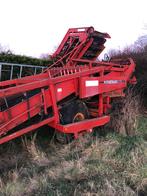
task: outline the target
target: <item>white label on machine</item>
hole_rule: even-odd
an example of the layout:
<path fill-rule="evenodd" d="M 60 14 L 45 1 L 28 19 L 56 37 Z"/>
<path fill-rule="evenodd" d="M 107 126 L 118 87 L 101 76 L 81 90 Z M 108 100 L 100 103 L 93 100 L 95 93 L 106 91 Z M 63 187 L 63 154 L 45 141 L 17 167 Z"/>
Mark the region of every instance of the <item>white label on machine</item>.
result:
<path fill-rule="evenodd" d="M 99 81 L 97 80 L 87 80 L 86 83 L 86 87 L 97 86 L 99 85 Z"/>
<path fill-rule="evenodd" d="M 62 92 L 62 88 L 58 88 L 57 91 L 58 92 Z"/>
<path fill-rule="evenodd" d="M 78 33 L 79 32 L 85 31 L 85 28 L 81 28 L 83 29 L 78 29 Z"/>

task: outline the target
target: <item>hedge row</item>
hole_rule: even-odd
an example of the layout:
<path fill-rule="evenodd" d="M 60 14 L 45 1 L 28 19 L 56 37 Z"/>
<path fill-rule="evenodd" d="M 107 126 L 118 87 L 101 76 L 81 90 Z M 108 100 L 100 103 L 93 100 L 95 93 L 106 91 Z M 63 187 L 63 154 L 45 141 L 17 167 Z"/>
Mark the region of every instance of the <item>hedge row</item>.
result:
<path fill-rule="evenodd" d="M 52 61 L 47 59 L 40 59 L 26 56 L 11 54 L 13 53 L 1 52 L 0 55 L 0 62 L 14 63 L 19 64 L 24 64 L 35 65 L 42 66 L 46 66 L 52 63 Z"/>

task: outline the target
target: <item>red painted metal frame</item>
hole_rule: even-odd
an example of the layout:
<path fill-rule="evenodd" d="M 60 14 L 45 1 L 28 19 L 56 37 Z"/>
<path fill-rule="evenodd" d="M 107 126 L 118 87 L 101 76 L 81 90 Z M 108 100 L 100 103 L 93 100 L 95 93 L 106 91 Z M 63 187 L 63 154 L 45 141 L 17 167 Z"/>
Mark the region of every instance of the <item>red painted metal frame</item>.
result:
<path fill-rule="evenodd" d="M 65 125 L 57 124 L 53 121 L 50 123 L 48 124 L 52 127 L 64 133 L 74 133 L 76 139 L 77 137 L 78 139 L 78 133 L 79 133 L 84 130 L 89 132 L 89 130 L 90 130 L 94 127 L 101 126 L 109 122 L 110 120 L 110 116 L 101 116 L 103 117 L 94 118 L 82 121 L 83 122 L 78 122 L 72 123 Z"/>
<path fill-rule="evenodd" d="M 46 119 L 40 122 L 35 124 L 36 125 L 32 125 L 28 127 L 22 129 L 16 132 L 4 137 L 1 139 L 0 140 L 0 144 L 2 144 L 16 138 L 21 136 L 29 132 L 33 131 L 38 128 L 51 122 L 56 118 L 52 117 L 47 119 Z"/>
<path fill-rule="evenodd" d="M 121 97 L 124 89 L 127 87 L 128 83 L 134 82 L 134 78 L 131 77 L 135 69 L 135 65 L 132 59 L 128 59 L 126 64 L 122 60 L 120 63 L 112 62 L 98 62 L 91 60 L 82 59 L 82 56 L 92 43 L 91 39 L 87 40 L 89 33 L 94 31 L 93 27 L 87 28 L 69 29 L 69 30 L 54 55 L 57 56 L 61 51 L 69 37 L 70 36 L 78 36 L 81 43 L 70 51 L 70 57 L 66 54 L 59 60 L 44 72 L 44 73 L 36 75 L 8 81 L 4 81 L 0 83 L 0 100 L 6 99 L 9 97 L 37 89 L 42 89 L 38 93 L 31 97 L 23 100 L 17 104 L 3 111 L 0 111 L 0 144 L 4 143 L 42 126 L 46 124 L 64 133 L 73 133 L 77 139 L 78 133 L 84 130 L 90 130 L 94 127 L 106 124 L 110 119 L 110 117 L 105 115 L 106 111 L 110 106 L 110 97 L 116 94 Z M 67 125 L 60 124 L 59 109 L 58 103 L 73 93 L 77 98 L 82 99 L 88 98 L 97 95 L 98 98 L 97 103 L 97 111 L 92 119 L 88 119 L 81 122 L 72 123 Z M 35 116 L 43 111 L 45 115 L 48 115 L 48 109 L 52 107 L 52 116 L 36 124 L 18 130 L 14 133 L 11 133 L 11 130 L 19 125 Z M 65 56 L 68 56 L 68 62 L 64 64 L 64 67 L 56 66 L 59 62 L 64 61 Z M 101 34 L 105 37 L 109 37 L 108 34 Z M 80 49 L 83 48 L 84 52 Z"/>

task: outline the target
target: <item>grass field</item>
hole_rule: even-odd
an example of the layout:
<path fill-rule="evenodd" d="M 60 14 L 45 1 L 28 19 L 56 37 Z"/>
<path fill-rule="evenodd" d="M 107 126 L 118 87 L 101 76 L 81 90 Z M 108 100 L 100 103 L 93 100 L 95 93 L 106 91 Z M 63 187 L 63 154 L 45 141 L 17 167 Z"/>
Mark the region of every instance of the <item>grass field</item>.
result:
<path fill-rule="evenodd" d="M 102 195 L 107 196 L 135 196 L 133 195 L 143 196 L 147 195 L 147 134 L 146 130 L 147 126 L 147 119 L 143 117 L 140 117 L 138 127 L 138 132 L 136 136 L 129 137 L 127 136 L 121 136 L 112 132 L 105 134 L 107 135 L 102 136 L 96 131 L 91 135 L 86 135 L 68 145 L 62 145 L 58 144 L 53 140 L 48 138 L 48 134 L 46 137 L 39 136 L 30 138 L 23 137 L 23 139 L 18 139 L 7 144 L 0 146 L 0 155 L 1 159 L 0 164 L 0 196 L 37 196 L 47 195 L 50 196 L 58 196 L 62 195 L 66 196 L 73 195 L 78 196 L 82 195 L 87 196 Z"/>

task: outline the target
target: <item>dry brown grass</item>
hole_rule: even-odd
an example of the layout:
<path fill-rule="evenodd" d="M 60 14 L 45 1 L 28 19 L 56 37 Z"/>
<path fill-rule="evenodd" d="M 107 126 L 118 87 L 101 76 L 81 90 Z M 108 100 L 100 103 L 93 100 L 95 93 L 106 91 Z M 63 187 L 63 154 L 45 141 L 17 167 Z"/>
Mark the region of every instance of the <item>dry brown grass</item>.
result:
<path fill-rule="evenodd" d="M 147 145 L 145 137 L 141 137 L 141 134 L 129 137 L 130 136 L 122 136 L 112 133 L 107 134 L 103 137 L 99 137 L 95 131 L 94 135 L 86 134 L 78 139 L 67 145 L 58 144 L 53 140 L 49 141 L 40 136 L 24 137 L 23 139 L 0 146 L 0 196 L 37 196 L 48 195 L 55 196 L 57 195 L 62 196 L 67 196 L 71 195 L 78 196 L 92 196 L 96 195 L 105 196 L 128 196 L 146 196 L 147 192 Z M 129 120 L 133 126 L 133 132 L 134 130 L 134 117 L 129 118 L 128 109 L 132 109 L 131 114 L 135 114 L 135 120 L 138 115 L 138 105 L 134 106 L 133 97 L 128 97 L 130 98 L 123 103 L 122 111 L 128 114 L 124 117 L 123 116 L 115 122 L 120 122 L 119 126 L 117 125 L 118 129 L 121 129 L 121 125 Z M 147 120 L 144 118 L 137 130 L 144 134 L 147 127 Z M 136 105 L 136 98 L 134 97 Z M 136 129 L 136 123 L 135 125 L 135 131 Z M 120 115 L 121 113 L 116 113 Z"/>
<path fill-rule="evenodd" d="M 134 196 L 141 191 L 146 194 L 146 180 L 147 176 L 145 172 L 147 171 L 145 166 L 147 153 L 144 141 L 134 138 L 126 138 L 111 134 L 103 138 L 99 138 L 88 135 L 86 135 L 68 145 L 65 146 L 53 143 L 47 144 L 42 149 L 40 145 L 39 146 L 37 140 L 24 139 L 27 140 L 21 144 L 14 144 L 17 148 L 21 146 L 19 153 L 24 156 L 23 163 L 18 158 L 12 168 L 6 169 L 4 173 L 1 173 L 0 184 L 0 196 L 10 196 L 39 195 L 37 196 L 46 195 L 76 195 L 90 196 L 97 195 L 109 195 L 113 196 L 122 195 L 130 195 Z M 14 151 L 12 155 L 14 158 L 17 154 L 19 156 L 17 151 Z M 19 157 L 21 160 L 22 156 Z M 10 152 L 9 148 L 8 152 Z"/>
<path fill-rule="evenodd" d="M 140 111 L 141 101 L 139 95 L 134 95 L 134 93 L 132 89 L 128 89 L 127 93 L 125 98 L 120 98 L 115 100 L 114 103 L 114 107 L 112 112 L 111 117 L 110 127 L 115 131 L 123 135 L 129 135 L 131 136 L 136 134 L 138 125 L 138 120 L 137 120 L 140 115 Z"/>

